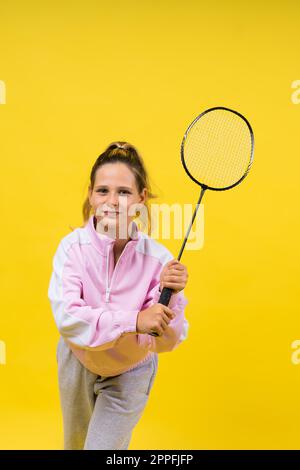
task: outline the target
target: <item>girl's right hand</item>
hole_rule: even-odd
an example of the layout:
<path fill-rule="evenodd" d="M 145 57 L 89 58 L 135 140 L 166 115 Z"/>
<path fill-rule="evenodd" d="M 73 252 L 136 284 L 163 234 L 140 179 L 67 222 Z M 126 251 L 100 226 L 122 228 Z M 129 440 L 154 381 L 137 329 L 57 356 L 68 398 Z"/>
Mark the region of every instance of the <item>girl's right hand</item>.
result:
<path fill-rule="evenodd" d="M 160 336 L 163 334 L 169 323 L 175 316 L 175 312 L 166 306 L 159 303 L 157 303 L 146 309 L 139 312 L 137 318 L 136 327 L 137 333 L 149 333 L 156 332 Z"/>

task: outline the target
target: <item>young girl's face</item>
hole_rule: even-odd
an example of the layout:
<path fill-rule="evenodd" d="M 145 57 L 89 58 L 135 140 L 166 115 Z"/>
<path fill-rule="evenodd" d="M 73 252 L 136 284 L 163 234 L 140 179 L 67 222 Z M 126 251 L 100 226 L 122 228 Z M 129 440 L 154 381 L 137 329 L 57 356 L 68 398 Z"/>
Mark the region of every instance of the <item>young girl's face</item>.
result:
<path fill-rule="evenodd" d="M 143 204 L 146 199 L 147 188 L 144 188 L 142 193 L 139 193 L 136 184 L 135 175 L 126 164 L 119 162 L 114 163 L 106 163 L 97 170 L 95 177 L 95 182 L 93 190 L 89 189 L 89 200 L 98 223 L 101 221 L 101 225 L 113 228 L 117 231 L 121 224 L 125 224 L 126 229 L 134 218 L 135 212 L 131 206 L 138 203 Z"/>

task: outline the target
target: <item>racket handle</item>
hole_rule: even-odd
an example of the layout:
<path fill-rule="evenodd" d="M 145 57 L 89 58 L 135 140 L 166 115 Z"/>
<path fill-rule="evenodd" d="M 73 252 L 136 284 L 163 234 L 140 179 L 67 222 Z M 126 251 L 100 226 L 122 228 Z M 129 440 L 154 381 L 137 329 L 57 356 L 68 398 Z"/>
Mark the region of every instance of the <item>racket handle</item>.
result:
<path fill-rule="evenodd" d="M 168 306 L 170 299 L 172 295 L 173 291 L 171 288 L 164 287 L 161 293 L 158 303 L 160 303 L 163 305 Z M 158 333 L 154 332 L 150 332 L 152 333 L 148 333 L 152 336 L 156 336 L 155 337 L 159 336 Z"/>
<path fill-rule="evenodd" d="M 164 287 L 161 293 L 158 303 L 160 303 L 163 305 L 168 306 L 169 303 L 173 292 L 173 289 L 166 287 Z"/>

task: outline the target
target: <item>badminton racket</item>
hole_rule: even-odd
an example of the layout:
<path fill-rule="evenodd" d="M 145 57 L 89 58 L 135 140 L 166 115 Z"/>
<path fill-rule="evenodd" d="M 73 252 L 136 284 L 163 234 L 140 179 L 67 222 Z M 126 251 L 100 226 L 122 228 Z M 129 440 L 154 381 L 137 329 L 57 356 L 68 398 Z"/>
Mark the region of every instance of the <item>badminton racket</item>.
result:
<path fill-rule="evenodd" d="M 204 111 L 194 119 L 185 132 L 181 145 L 181 162 L 188 176 L 197 184 L 201 186 L 201 192 L 195 209 L 177 258 L 179 262 L 183 252 L 192 226 L 203 197 L 206 190 L 222 191 L 230 189 L 241 183 L 248 173 L 253 162 L 254 148 L 254 136 L 252 128 L 246 118 L 238 112 L 225 107 L 214 107 Z M 167 287 L 163 287 L 158 303 L 168 306 L 173 290 Z M 149 335 L 160 336 L 157 332 L 152 331 Z"/>

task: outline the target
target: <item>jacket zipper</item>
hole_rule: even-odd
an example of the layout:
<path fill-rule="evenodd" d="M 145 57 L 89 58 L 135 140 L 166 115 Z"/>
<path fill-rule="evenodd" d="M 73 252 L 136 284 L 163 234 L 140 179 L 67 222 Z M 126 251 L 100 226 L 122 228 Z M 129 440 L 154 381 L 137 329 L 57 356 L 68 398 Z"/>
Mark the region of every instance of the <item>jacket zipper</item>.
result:
<path fill-rule="evenodd" d="M 106 267 L 106 285 L 105 302 L 109 302 L 109 298 L 112 287 L 112 282 L 115 276 L 116 272 L 119 262 L 125 251 L 127 247 L 127 244 L 126 244 L 118 260 L 114 269 L 111 281 L 109 286 L 109 260 L 110 250 L 110 246 L 107 247 Z"/>

